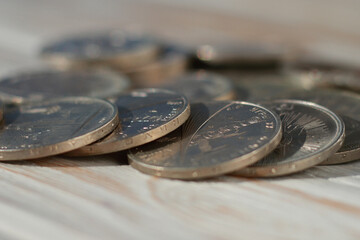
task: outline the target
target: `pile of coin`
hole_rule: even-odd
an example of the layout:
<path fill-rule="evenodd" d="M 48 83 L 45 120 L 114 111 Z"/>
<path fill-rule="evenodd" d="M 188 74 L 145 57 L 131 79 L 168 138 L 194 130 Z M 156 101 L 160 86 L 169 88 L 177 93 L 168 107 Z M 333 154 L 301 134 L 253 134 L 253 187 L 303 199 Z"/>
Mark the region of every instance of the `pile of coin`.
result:
<path fill-rule="evenodd" d="M 272 177 L 295 173 L 319 164 L 337 164 L 358 160 L 360 156 L 360 117 L 359 70 L 340 67 L 286 60 L 289 50 L 278 46 L 251 43 L 217 46 L 204 45 L 191 49 L 168 43 L 145 34 L 127 31 L 110 31 L 66 38 L 49 44 L 42 49 L 41 56 L 53 66 L 25 71 L 2 77 L 0 81 L 0 116 L 2 124 L 0 130 L 0 160 L 5 161 L 33 159 L 62 154 L 72 158 L 126 151 L 130 165 L 142 172 L 160 177 L 180 179 L 202 179 L 227 174 L 249 177 Z"/>

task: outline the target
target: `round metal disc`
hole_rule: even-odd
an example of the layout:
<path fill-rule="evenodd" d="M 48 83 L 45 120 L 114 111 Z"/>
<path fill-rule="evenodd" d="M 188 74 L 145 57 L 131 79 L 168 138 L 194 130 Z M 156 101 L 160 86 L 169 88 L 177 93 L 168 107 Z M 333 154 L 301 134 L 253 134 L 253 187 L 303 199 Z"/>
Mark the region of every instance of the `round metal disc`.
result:
<path fill-rule="evenodd" d="M 6 110 L 4 117 L 4 126 L 0 131 L 0 160 L 4 161 L 11 160 L 21 160 L 38 158 L 55 155 L 76 149 L 91 143 L 103 137 L 108 134 L 116 127 L 119 122 L 117 108 L 109 102 L 100 99 L 81 97 L 71 97 L 67 98 L 17 106 Z"/>
<path fill-rule="evenodd" d="M 181 76 L 177 78 L 165 85 L 159 86 L 162 88 L 178 92 L 184 94 L 188 99 L 191 102 L 211 101 L 216 100 L 230 100 L 235 97 L 235 93 L 233 85 L 231 81 L 225 77 L 215 74 L 202 71 L 190 73 Z"/>
<path fill-rule="evenodd" d="M 55 42 L 51 43 L 43 48 L 41 52 L 42 56 L 47 59 L 56 66 L 61 67 L 76 67 L 91 64 L 103 64 L 112 65 L 122 69 L 126 69 L 142 65 L 151 61 L 158 55 L 158 46 L 154 40 L 147 36 L 135 32 L 114 30 L 110 32 L 75 36 Z"/>
<path fill-rule="evenodd" d="M 116 130 L 108 136 L 90 145 L 78 149 L 69 153 L 70 156 L 75 156 L 96 155 L 113 152 L 120 151 L 144 144 L 159 138 L 174 130 L 186 121 L 190 114 L 190 107 L 186 98 L 179 94 L 167 90 L 155 89 L 135 90 L 128 94 L 117 97 L 114 101 L 115 105 L 118 106 L 120 122 Z"/>
<path fill-rule="evenodd" d="M 277 115 L 263 107 L 254 104 L 243 102 L 213 102 L 211 103 L 199 103 L 191 105 L 191 116 L 182 126 L 173 132 L 155 141 L 139 147 L 130 150 L 128 156 L 131 166 L 145 173 L 168 178 L 189 179 L 194 179 L 211 177 L 231 172 L 247 166 L 257 161 L 265 156 L 273 150 L 281 140 L 281 125 L 280 120 Z"/>
<path fill-rule="evenodd" d="M 165 46 L 162 50 L 157 59 L 150 63 L 143 66 L 131 69 L 125 72 L 131 79 L 135 86 L 140 87 L 153 87 L 160 84 L 164 83 L 164 81 L 176 77 L 185 72 L 187 66 L 188 60 L 186 52 L 183 50 L 173 46 Z"/>
<path fill-rule="evenodd" d="M 337 153 L 332 156 L 325 161 L 320 164 L 335 164 L 348 162 L 360 159 L 360 96 L 348 92 L 336 90 L 326 89 L 328 90 L 322 90 L 304 91 L 291 93 L 291 98 L 305 100 L 317 103 L 326 107 L 333 111 L 340 116 L 345 124 L 345 139 L 344 143 Z"/>
<path fill-rule="evenodd" d="M 257 177 L 271 177 L 289 174 L 303 170 L 318 164 L 322 162 L 334 154 L 341 146 L 343 142 L 345 134 L 344 124 L 336 114 L 323 107 L 313 103 L 295 100 L 277 100 L 272 102 L 268 102 L 263 105 L 273 110 L 281 117 L 283 128 L 283 137 L 278 147 L 270 154 L 258 162 L 244 169 L 239 170 L 234 174 L 239 174 L 244 176 Z"/>
<path fill-rule="evenodd" d="M 353 91 L 360 92 L 360 72 L 342 69 L 322 69 L 312 68 L 314 69 L 300 70 L 289 70 L 288 73 L 290 79 L 295 83 L 302 86 L 307 89 L 318 87 L 327 87 L 347 89 Z"/>
<path fill-rule="evenodd" d="M 97 70 L 77 71 L 38 70 L 30 72 L 26 72 L 3 78 L 0 82 L 0 96 L 6 103 L 12 103 L 33 102 L 51 98 L 56 98 L 70 96 L 86 96 L 91 97 L 106 98 L 118 95 L 118 94 L 127 90 L 129 86 L 129 82 L 127 78 L 108 70 L 102 69 Z"/>
<path fill-rule="evenodd" d="M 223 66 L 228 67 L 232 66 L 251 65 L 257 64 L 264 65 L 272 64 L 280 62 L 284 57 L 286 52 L 284 48 L 277 45 L 263 44 L 259 44 L 240 42 L 234 43 L 230 43 L 219 45 L 203 45 L 199 47 L 196 51 L 196 55 L 199 60 L 211 66 L 217 67 L 221 67 Z"/>
<path fill-rule="evenodd" d="M 237 95 L 237 99 L 242 100 L 253 102 L 256 102 L 273 99 L 275 96 L 278 97 L 289 92 L 301 89 L 288 81 L 284 75 L 278 72 L 274 71 L 265 71 L 261 72 L 257 71 L 252 73 L 247 72 L 229 73 L 230 78 L 234 80 L 236 88 Z"/>

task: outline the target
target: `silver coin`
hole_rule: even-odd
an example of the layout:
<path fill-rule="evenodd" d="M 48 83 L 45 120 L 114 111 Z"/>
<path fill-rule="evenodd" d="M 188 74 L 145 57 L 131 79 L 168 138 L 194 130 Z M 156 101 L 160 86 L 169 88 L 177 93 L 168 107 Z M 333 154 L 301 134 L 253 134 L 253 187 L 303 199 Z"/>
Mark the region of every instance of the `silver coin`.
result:
<path fill-rule="evenodd" d="M 263 107 L 254 104 L 243 102 L 213 102 L 211 103 L 199 103 L 191 105 L 191 115 L 188 121 L 175 131 L 155 141 L 139 147 L 130 150 L 128 156 L 131 166 L 145 173 L 162 177 L 184 179 L 196 179 L 216 176 L 237 170 L 247 166 L 257 161 L 272 151 L 279 144 L 281 137 L 281 124 L 277 115 Z"/>
<path fill-rule="evenodd" d="M 188 73 L 181 76 L 168 83 L 159 87 L 184 94 L 190 102 L 196 102 L 218 100 L 232 100 L 235 96 L 234 86 L 230 80 L 220 75 L 203 71 L 198 71 L 196 72 Z"/>
<path fill-rule="evenodd" d="M 196 51 L 196 55 L 199 60 L 203 62 L 212 66 L 232 66 L 252 64 L 271 64 L 280 62 L 286 54 L 285 48 L 278 45 L 270 44 L 260 44 L 241 42 L 219 45 L 203 45 L 199 47 Z"/>
<path fill-rule="evenodd" d="M 280 72 L 272 71 L 258 71 L 254 72 L 228 72 L 224 74 L 232 79 L 236 88 L 236 96 L 238 100 L 243 100 L 253 102 L 257 102 L 272 99 L 275 97 L 279 97 L 290 92 L 301 89 L 300 87 L 293 84 Z"/>
<path fill-rule="evenodd" d="M 104 69 L 99 69 L 97 70 L 88 70 L 84 71 L 80 70 L 67 71 L 49 70 L 38 70 L 16 74 L 11 76 L 5 77 L 0 81 L 0 97 L 7 103 L 12 103 L 33 102 L 51 98 L 56 98 L 70 96 L 83 96 L 105 98 L 115 96 L 129 88 L 129 82 L 126 77 Z"/>
<path fill-rule="evenodd" d="M 0 131 L 0 160 L 4 161 L 13 160 L 21 160 L 38 158 L 55 155 L 76 149 L 91 143 L 103 137 L 111 132 L 116 127 L 119 122 L 117 108 L 109 102 L 100 99 L 81 97 L 70 97 L 56 100 L 45 101 L 40 103 L 36 103 L 17 106 L 6 111 L 4 115 L 4 126 Z"/>
<path fill-rule="evenodd" d="M 162 50 L 158 57 L 152 62 L 143 66 L 127 70 L 125 73 L 129 76 L 133 83 L 137 87 L 153 87 L 163 83 L 167 80 L 178 76 L 185 72 L 188 62 L 187 53 L 183 50 L 177 47 L 173 46 L 165 46 Z"/>
<path fill-rule="evenodd" d="M 345 134 L 344 124 L 336 114 L 321 106 L 313 103 L 303 101 L 291 100 L 277 100 L 272 102 L 267 102 L 264 106 L 273 110 L 281 117 L 283 128 L 283 137 L 278 147 L 270 154 L 258 162 L 244 169 L 239 170 L 234 174 L 239 174 L 243 176 L 260 177 L 268 177 L 279 176 L 298 172 L 318 164 L 322 162 L 334 154 L 341 146 L 343 142 Z"/>
<path fill-rule="evenodd" d="M 122 69 L 126 69 L 142 65 L 151 61 L 158 55 L 158 46 L 154 40 L 147 36 L 135 32 L 115 30 L 109 32 L 97 33 L 74 36 L 58 41 L 49 44 L 42 49 L 41 54 L 45 59 L 47 59 L 56 66 L 62 68 L 83 66 L 89 64 L 102 64 L 111 65 Z"/>
<path fill-rule="evenodd" d="M 137 146 L 150 142 L 163 136 L 174 130 L 186 121 L 190 114 L 190 107 L 186 98 L 179 94 L 165 90 L 157 89 L 144 89 L 130 92 L 129 94 L 122 95 L 113 100 L 118 109 L 120 121 L 118 128 L 108 136 L 90 145 L 80 148 L 69 153 L 68 155 L 73 156 L 95 155 L 125 150 Z"/>
<path fill-rule="evenodd" d="M 322 163 L 323 164 L 335 164 L 348 162 L 360 159 L 360 98 L 357 94 L 353 94 L 349 92 L 336 90 L 326 89 L 328 90 L 316 90 L 308 91 L 294 92 L 290 94 L 291 98 L 296 99 L 300 99 L 314 102 L 324 106 L 328 108 L 333 111 L 341 117 L 345 124 L 345 139 L 344 143 L 338 152 Z"/>
<path fill-rule="evenodd" d="M 299 85 L 307 89 L 311 89 L 321 87 L 329 87 L 347 89 L 353 91 L 360 92 L 360 72 L 352 70 L 338 69 L 329 69 L 309 68 L 311 69 L 304 70 L 298 69 L 288 70 L 289 79 L 291 79 L 294 83 Z"/>

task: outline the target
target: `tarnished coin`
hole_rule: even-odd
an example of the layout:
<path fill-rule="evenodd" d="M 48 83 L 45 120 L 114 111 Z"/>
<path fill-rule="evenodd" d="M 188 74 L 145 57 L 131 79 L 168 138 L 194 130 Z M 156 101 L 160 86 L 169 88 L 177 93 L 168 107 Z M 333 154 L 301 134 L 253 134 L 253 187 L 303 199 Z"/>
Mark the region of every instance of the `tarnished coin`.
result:
<path fill-rule="evenodd" d="M 344 143 L 337 153 L 332 156 L 321 164 L 336 164 L 341 163 L 348 162 L 360 159 L 360 97 L 356 94 L 351 93 L 344 91 L 328 89 L 326 90 L 316 90 L 308 91 L 294 92 L 290 94 L 291 98 L 296 99 L 300 99 L 314 102 L 324 106 L 328 108 L 333 111 L 340 116 L 345 124 L 345 139 Z"/>
<path fill-rule="evenodd" d="M 235 173 L 245 176 L 258 177 L 271 177 L 289 174 L 303 170 L 318 164 L 330 157 L 340 148 L 343 142 L 345 134 L 344 124 L 336 114 L 325 108 L 316 104 L 308 102 L 295 100 L 277 100 L 272 102 L 266 102 L 265 106 L 275 111 L 281 117 L 283 128 L 283 137 L 278 147 L 270 154 L 258 162 L 246 168 L 240 170 Z"/>
<path fill-rule="evenodd" d="M 109 102 L 100 99 L 81 97 L 70 97 L 56 100 L 44 101 L 40 103 L 36 103 L 17 106 L 6 111 L 4 115 L 4 126 L 0 131 L 0 160 L 4 161 L 13 160 L 22 160 L 38 158 L 55 155 L 76 149 L 91 143 L 103 137 L 108 134 L 116 127 L 119 122 L 117 108 Z"/>
<path fill-rule="evenodd" d="M 68 71 L 46 70 L 36 70 L 34 71 L 21 73 L 6 77 L 0 80 L 0 97 L 7 103 L 33 102 L 51 98 L 56 98 L 70 96 L 83 96 L 103 98 L 115 96 L 129 88 L 129 82 L 126 77 L 104 69 L 99 69 L 97 70 L 90 70 L 84 71 L 78 70 Z"/>
<path fill-rule="evenodd" d="M 190 107 L 186 98 L 179 94 L 166 90 L 154 89 L 135 90 L 128 94 L 122 95 L 116 98 L 114 102 L 118 108 L 119 112 L 120 123 L 116 130 L 106 137 L 90 145 L 77 149 L 67 154 L 73 156 L 95 155 L 119 151 L 127 149 L 147 143 L 163 136 L 174 130 L 186 121 L 190 114 Z"/>
<path fill-rule="evenodd" d="M 286 52 L 284 48 L 278 45 L 270 44 L 258 44 L 242 42 L 237 42 L 236 44 L 232 43 L 220 45 L 203 45 L 197 48 L 196 53 L 197 58 L 202 62 L 210 66 L 217 67 L 227 67 L 225 68 L 234 67 L 254 65 L 270 65 L 277 64 L 283 59 Z"/>
<path fill-rule="evenodd" d="M 128 156 L 131 166 L 145 173 L 162 177 L 182 179 L 195 179 L 211 177 L 223 174 L 237 170 L 247 166 L 257 161 L 265 156 L 273 150 L 281 140 L 281 125 L 280 120 L 277 115 L 263 107 L 254 104 L 243 102 L 212 102 L 210 103 L 199 103 L 191 105 L 191 116 L 182 126 L 173 132 L 155 141 L 139 147 L 130 150 Z"/>
<path fill-rule="evenodd" d="M 188 62 L 187 53 L 183 50 L 174 46 L 165 46 L 162 50 L 157 59 L 150 63 L 143 66 L 131 69 L 125 72 L 130 78 L 135 86 L 140 87 L 153 87 L 164 83 L 164 81 L 176 77 L 185 72 Z"/>
<path fill-rule="evenodd" d="M 175 79 L 167 84 L 159 86 L 162 88 L 178 92 L 184 94 L 188 99 L 191 102 L 209 101 L 216 100 L 232 100 L 235 96 L 234 86 L 230 80 L 220 75 L 203 71 L 198 71 L 196 72 L 188 73 L 181 76 Z"/>
<path fill-rule="evenodd" d="M 51 43 L 42 49 L 41 54 L 45 59 L 47 59 L 56 66 L 61 68 L 76 67 L 80 67 L 93 64 L 104 64 L 114 66 L 118 68 L 125 69 L 143 65 L 153 60 L 158 55 L 158 46 L 154 40 L 147 36 L 131 31 L 126 31 L 114 30 L 114 31 L 75 36 Z"/>

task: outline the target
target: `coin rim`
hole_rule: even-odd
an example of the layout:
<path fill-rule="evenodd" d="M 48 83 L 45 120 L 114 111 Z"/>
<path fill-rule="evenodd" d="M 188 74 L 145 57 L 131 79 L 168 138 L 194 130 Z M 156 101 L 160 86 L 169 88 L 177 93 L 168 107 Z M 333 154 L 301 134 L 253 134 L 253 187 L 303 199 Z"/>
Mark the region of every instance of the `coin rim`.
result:
<path fill-rule="evenodd" d="M 266 111 L 272 115 L 275 121 L 276 125 L 274 137 L 265 145 L 253 151 L 246 154 L 222 163 L 216 164 L 216 165 L 198 168 L 194 167 L 190 168 L 178 168 L 178 167 L 167 169 L 166 167 L 149 165 L 142 162 L 136 161 L 131 152 L 131 149 L 128 153 L 128 158 L 130 165 L 141 172 L 152 175 L 160 177 L 176 179 L 192 180 L 197 179 L 202 179 L 207 178 L 214 177 L 235 171 L 238 169 L 245 167 L 254 163 L 263 158 L 277 147 L 281 140 L 282 134 L 282 128 L 281 121 L 278 115 L 272 111 L 263 106 L 252 103 L 241 101 L 226 101 L 227 104 L 239 104 L 248 105 L 260 108 Z M 247 159 L 247 161 L 243 160 Z"/>
<path fill-rule="evenodd" d="M 317 151 L 317 152 L 308 157 L 299 159 L 295 162 L 285 163 L 279 165 L 267 166 L 258 166 L 254 167 L 250 166 L 246 168 L 236 172 L 235 175 L 239 175 L 247 177 L 272 177 L 286 175 L 301 171 L 316 165 L 324 161 L 334 154 L 339 150 L 343 143 L 345 136 L 345 127 L 343 122 L 341 118 L 336 114 L 330 110 L 318 104 L 301 100 L 281 99 L 278 100 L 270 101 L 269 104 L 282 103 L 301 104 L 312 107 L 316 109 L 320 110 L 325 113 L 333 119 L 336 125 L 338 130 L 335 132 L 337 133 L 331 142 L 327 143 L 327 146 L 321 152 Z"/>
<path fill-rule="evenodd" d="M 177 95 L 183 99 L 185 108 L 182 112 L 177 115 L 176 118 L 148 131 L 141 133 L 129 138 L 121 139 L 113 142 L 103 143 L 105 142 L 94 143 L 83 147 L 70 152 L 65 155 L 70 156 L 90 156 L 110 153 L 125 150 L 145 144 L 155 140 L 164 136 L 173 131 L 179 127 L 189 118 L 191 110 L 189 102 L 185 96 L 172 91 L 160 89 L 146 89 L 147 92 L 157 90 L 155 91 L 167 92 L 172 94 Z M 130 139 L 132 139 L 132 144 L 124 144 Z M 134 90 L 137 92 L 146 90 L 144 89 Z M 167 130 L 162 130 L 165 128 Z M 144 135 L 146 137 L 144 140 Z"/>
<path fill-rule="evenodd" d="M 86 100 L 102 102 L 107 104 L 113 109 L 113 113 L 110 119 L 107 123 L 100 127 L 92 131 L 77 137 L 73 138 L 57 143 L 49 145 L 26 149 L 12 149 L 0 150 L 0 161 L 10 161 L 25 160 L 39 158 L 61 154 L 89 144 L 105 136 L 111 132 L 117 126 L 119 122 L 118 113 L 118 109 L 113 104 L 108 101 L 100 99 L 95 98 L 83 97 L 69 97 L 65 98 L 53 99 L 46 103 L 53 103 L 63 101 L 82 101 Z M 42 103 L 34 103 L 34 105 L 44 104 Z"/>

